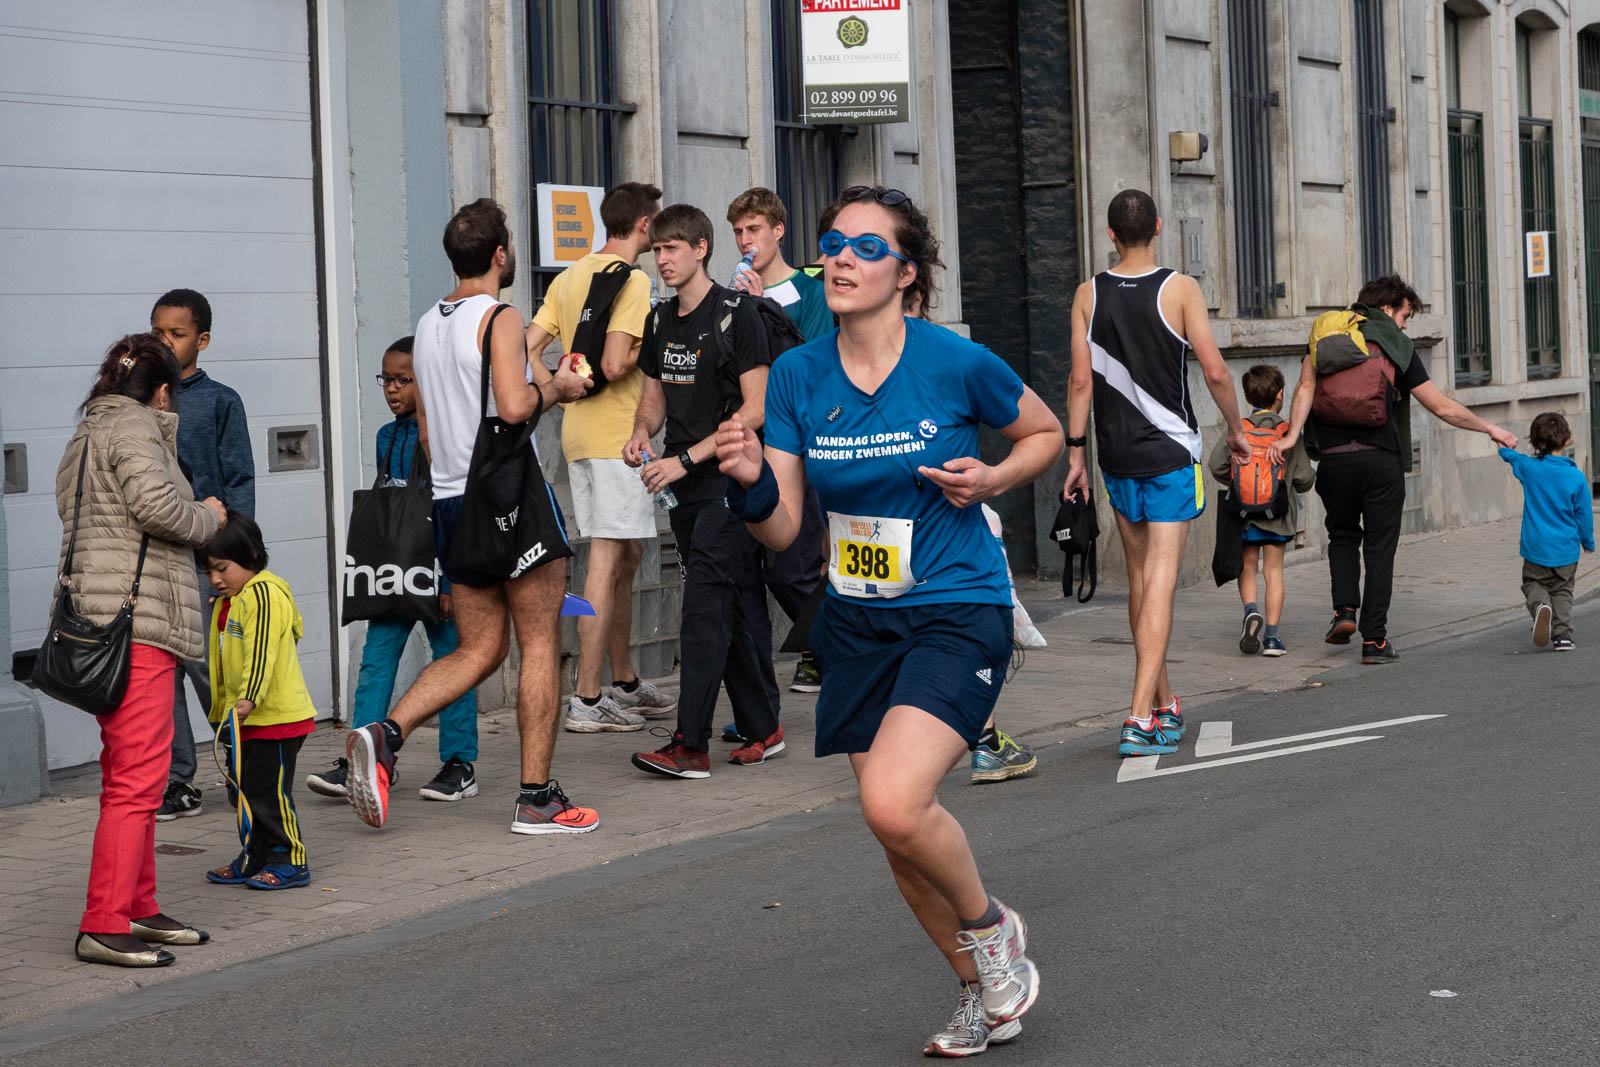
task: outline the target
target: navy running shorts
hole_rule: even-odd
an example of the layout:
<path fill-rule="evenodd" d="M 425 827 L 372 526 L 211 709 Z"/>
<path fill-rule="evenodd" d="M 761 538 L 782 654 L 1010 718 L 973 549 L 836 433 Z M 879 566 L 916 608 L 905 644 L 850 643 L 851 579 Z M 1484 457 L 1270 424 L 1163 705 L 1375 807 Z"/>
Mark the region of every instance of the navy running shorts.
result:
<path fill-rule="evenodd" d="M 1012 655 L 1012 607 L 962 603 L 907 606 L 867 606 L 830 594 L 824 600 L 811 631 L 811 650 L 821 669 L 822 685 L 816 708 L 816 756 L 868 751 L 888 708 L 904 704 L 925 711 L 952 728 L 971 747 L 976 744 L 995 705 Z"/>

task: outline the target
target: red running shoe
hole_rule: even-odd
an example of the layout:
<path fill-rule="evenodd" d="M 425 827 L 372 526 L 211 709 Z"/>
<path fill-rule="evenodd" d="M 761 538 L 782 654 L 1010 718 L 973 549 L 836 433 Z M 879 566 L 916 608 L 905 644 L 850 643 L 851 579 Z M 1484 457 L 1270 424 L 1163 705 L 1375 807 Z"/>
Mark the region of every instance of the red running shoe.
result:
<path fill-rule="evenodd" d="M 709 778 L 709 754 L 704 751 L 694 751 L 684 746 L 682 733 L 673 733 L 668 744 L 652 752 L 636 752 L 631 756 L 632 763 L 642 770 L 661 775 L 680 778 Z"/>
<path fill-rule="evenodd" d="M 739 765 L 748 766 L 762 763 L 767 758 L 783 751 L 785 747 L 783 728 L 780 724 L 775 732 L 763 742 L 759 741 L 751 741 L 731 752 L 728 762 Z"/>
<path fill-rule="evenodd" d="M 393 779 L 395 757 L 390 749 L 381 723 L 375 723 L 351 731 L 346 743 L 346 758 L 350 761 L 346 784 L 348 801 L 366 823 L 375 828 L 381 828 L 386 822 L 390 785 Z"/>

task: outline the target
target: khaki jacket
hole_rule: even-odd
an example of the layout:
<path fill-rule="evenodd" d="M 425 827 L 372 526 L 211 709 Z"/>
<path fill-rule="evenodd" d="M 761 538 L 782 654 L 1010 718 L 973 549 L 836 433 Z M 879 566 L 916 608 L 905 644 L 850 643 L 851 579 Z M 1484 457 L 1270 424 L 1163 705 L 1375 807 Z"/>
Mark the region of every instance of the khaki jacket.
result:
<path fill-rule="evenodd" d="M 1297 530 L 1301 505 L 1298 494 L 1312 490 L 1315 479 L 1315 469 L 1311 466 L 1304 443 L 1298 442 L 1285 456 L 1283 479 L 1290 487 L 1287 514 L 1271 519 L 1260 518 L 1250 520 L 1248 525 L 1254 525 L 1264 531 L 1293 539 Z M 1231 484 L 1231 457 L 1225 436 L 1215 444 L 1208 459 L 1208 468 L 1214 479 L 1224 488 Z M 1286 422 L 1282 416 L 1269 410 L 1259 410 L 1247 416 L 1246 421 L 1258 427 L 1270 429 Z"/>
<path fill-rule="evenodd" d="M 212 509 L 196 501 L 175 455 L 178 415 L 156 410 L 125 396 L 102 396 L 89 400 L 84 416 L 66 449 L 57 472 L 56 499 L 63 526 L 58 569 L 64 564 L 72 526 L 79 458 L 88 447 L 88 461 L 70 586 L 76 610 L 96 624 L 110 623 L 130 591 L 142 533 L 149 533 L 150 540 L 133 619 L 133 640 L 166 650 L 184 659 L 199 660 L 207 649 L 193 547 L 208 542 L 221 525 Z"/>

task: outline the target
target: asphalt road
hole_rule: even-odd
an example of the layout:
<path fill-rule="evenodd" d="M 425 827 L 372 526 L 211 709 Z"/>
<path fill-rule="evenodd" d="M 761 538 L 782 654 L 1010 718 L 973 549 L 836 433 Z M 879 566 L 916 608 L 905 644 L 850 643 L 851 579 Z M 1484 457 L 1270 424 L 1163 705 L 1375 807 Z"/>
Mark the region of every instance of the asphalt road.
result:
<path fill-rule="evenodd" d="M 1232 758 L 1228 752 L 1197 760 L 1192 749 L 1202 720 L 1231 721 L 1235 745 L 1415 715 L 1446 717 L 1330 737 L 1380 739 L 1122 783 L 1110 743 L 1051 749 L 1034 779 L 974 788 L 953 777 L 943 796 L 967 827 L 991 890 L 1026 914 L 1044 990 L 1017 1043 L 991 1050 L 987 1062 L 1008 1065 L 1551 1065 L 1600 1063 L 1595 785 L 1595 645 L 1567 655 L 1533 651 L 1522 627 L 1411 653 L 1398 665 L 1332 671 L 1321 686 L 1276 696 L 1252 695 L 1189 708 L 1190 733 L 1161 769 Z M 359 1065 L 623 1064 L 910 1064 L 953 1005 L 953 982 L 896 895 L 880 854 L 848 804 L 748 832 L 642 857 L 361 937 L 152 988 L 111 1003 L 0 1034 L 8 1065 L 333 1063 Z M 1597 629 L 1600 611 L 1579 610 L 1579 637 Z"/>

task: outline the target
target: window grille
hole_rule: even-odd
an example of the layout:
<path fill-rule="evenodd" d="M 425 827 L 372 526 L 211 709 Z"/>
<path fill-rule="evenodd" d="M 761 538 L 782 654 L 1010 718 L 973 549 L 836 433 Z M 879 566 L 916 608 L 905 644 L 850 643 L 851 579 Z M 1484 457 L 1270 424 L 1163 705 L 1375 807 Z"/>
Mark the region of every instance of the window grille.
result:
<path fill-rule="evenodd" d="M 1232 137 L 1231 152 L 1234 191 L 1233 204 L 1238 315 L 1257 319 L 1271 314 L 1279 289 L 1275 275 L 1271 133 L 1270 110 L 1274 99 L 1268 85 L 1267 14 L 1265 0 L 1228 0 Z"/>
<path fill-rule="evenodd" d="M 1382 0 L 1353 0 L 1353 24 L 1356 89 L 1357 194 L 1361 224 L 1361 258 L 1365 281 L 1392 272 L 1393 266 L 1389 180 L 1389 128 L 1395 119 L 1394 109 L 1388 106 Z"/>
<path fill-rule="evenodd" d="M 785 260 L 796 267 L 817 259 L 816 226 L 822 211 L 837 198 L 840 188 L 840 146 L 844 130 L 836 126 L 812 126 L 805 121 L 802 66 L 800 56 L 800 4 L 794 0 L 771 0 L 775 154 L 776 173 L 773 188 L 786 207 L 788 219 L 781 247 Z"/>

